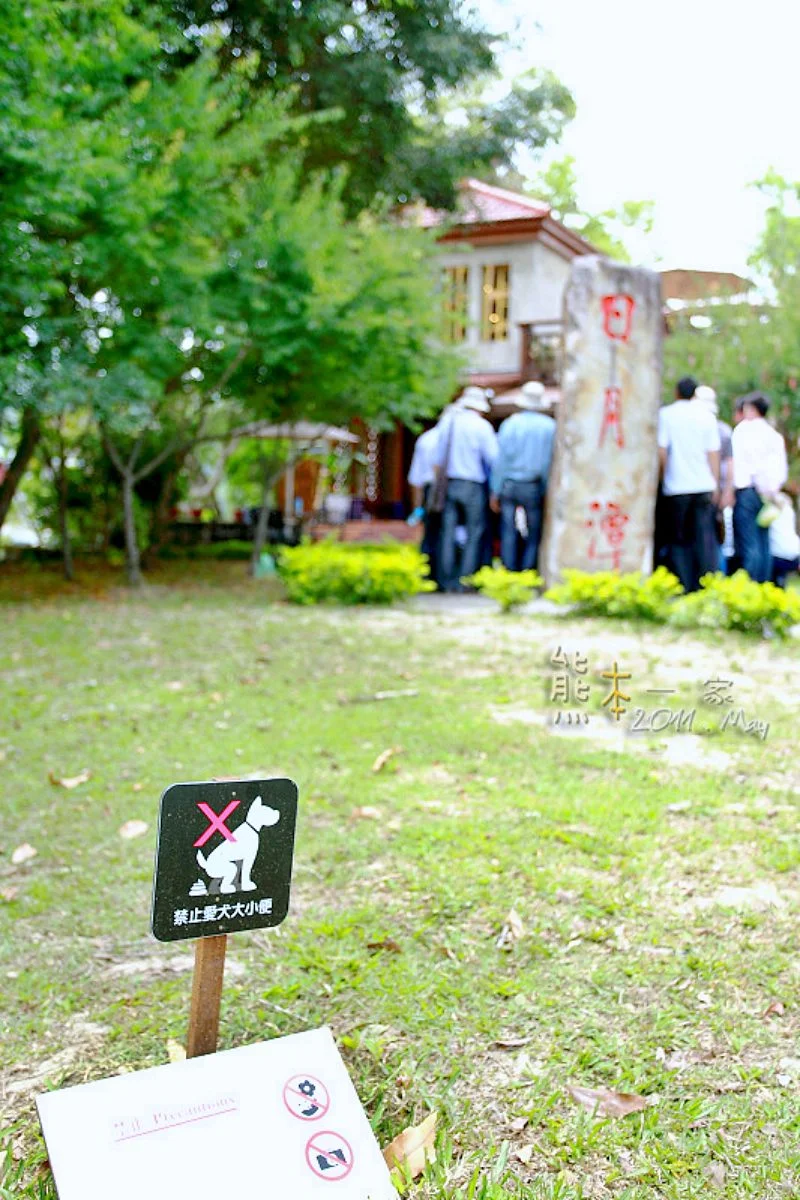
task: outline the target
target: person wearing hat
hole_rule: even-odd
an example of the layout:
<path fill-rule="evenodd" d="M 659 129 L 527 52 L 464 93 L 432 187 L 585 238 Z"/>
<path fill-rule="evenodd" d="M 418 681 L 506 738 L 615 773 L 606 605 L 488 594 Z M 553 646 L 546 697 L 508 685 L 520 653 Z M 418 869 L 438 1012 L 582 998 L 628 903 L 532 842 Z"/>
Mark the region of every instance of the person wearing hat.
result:
<path fill-rule="evenodd" d="M 484 388 L 468 386 L 439 425 L 435 464 L 443 495 L 442 533 L 440 552 L 441 584 L 446 591 L 462 591 L 460 577 L 473 574 L 480 565 L 481 545 L 487 523 L 486 500 L 486 485 L 497 454 L 497 436 L 485 417 L 492 410 Z M 466 537 L 460 571 L 457 566 L 456 530 L 460 524 L 466 527 Z"/>
<path fill-rule="evenodd" d="M 540 382 L 532 381 L 523 385 L 514 402 L 520 411 L 507 418 L 500 427 L 498 438 L 499 451 L 491 475 L 491 508 L 501 514 L 501 556 L 504 566 L 511 571 L 532 569 L 537 566 L 545 495 L 552 458 L 556 421 L 545 413 L 545 388 Z M 518 553 L 517 508 L 524 510 L 527 530 L 521 557 Z"/>

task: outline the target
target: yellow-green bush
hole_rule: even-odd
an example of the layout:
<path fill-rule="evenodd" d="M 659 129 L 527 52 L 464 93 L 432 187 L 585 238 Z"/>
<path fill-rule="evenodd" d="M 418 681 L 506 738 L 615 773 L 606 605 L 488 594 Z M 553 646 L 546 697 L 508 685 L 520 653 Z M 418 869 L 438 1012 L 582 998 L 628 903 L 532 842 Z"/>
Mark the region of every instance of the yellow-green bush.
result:
<path fill-rule="evenodd" d="M 578 570 L 564 569 L 564 583 L 551 588 L 544 597 L 560 604 L 575 605 L 580 613 L 611 617 L 634 618 L 653 621 L 665 621 L 671 603 L 683 590 L 677 578 L 663 567 L 659 567 L 652 575 L 644 578 L 640 572 L 625 574 L 606 572 L 590 573 Z"/>
<path fill-rule="evenodd" d="M 672 606 L 669 615 L 670 624 L 680 627 L 697 626 L 737 630 L 748 633 L 761 633 L 767 625 L 779 636 L 785 636 L 791 626 L 800 622 L 800 597 L 794 592 L 781 589 L 770 583 L 755 583 L 745 571 L 741 570 L 729 577 L 711 573 L 702 578 L 700 591 L 683 596 Z"/>
<path fill-rule="evenodd" d="M 415 546 L 391 542 L 379 545 L 347 544 L 326 540 L 282 549 L 279 556 L 278 569 L 290 601 L 300 604 L 311 604 L 329 601 L 344 604 L 390 603 L 395 600 L 435 589 L 428 577 L 428 560 Z"/>
<path fill-rule="evenodd" d="M 528 570 L 515 572 L 499 565 L 494 567 L 486 566 L 474 574 L 463 578 L 462 582 L 473 586 L 480 592 L 499 603 L 502 612 L 508 612 L 530 600 L 534 591 L 542 585 L 543 580 L 536 570 Z"/>

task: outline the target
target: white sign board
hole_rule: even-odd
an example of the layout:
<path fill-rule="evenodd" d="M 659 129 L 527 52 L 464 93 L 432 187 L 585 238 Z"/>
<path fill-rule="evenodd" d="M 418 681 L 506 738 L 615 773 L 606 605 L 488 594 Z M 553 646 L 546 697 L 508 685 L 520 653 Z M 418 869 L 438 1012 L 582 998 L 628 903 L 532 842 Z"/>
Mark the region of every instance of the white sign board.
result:
<path fill-rule="evenodd" d="M 239 1194 L 314 1200 L 395 1200 L 387 1167 L 329 1029 L 321 1029 L 41 1095 L 36 1101 L 60 1200 L 174 1200 Z"/>

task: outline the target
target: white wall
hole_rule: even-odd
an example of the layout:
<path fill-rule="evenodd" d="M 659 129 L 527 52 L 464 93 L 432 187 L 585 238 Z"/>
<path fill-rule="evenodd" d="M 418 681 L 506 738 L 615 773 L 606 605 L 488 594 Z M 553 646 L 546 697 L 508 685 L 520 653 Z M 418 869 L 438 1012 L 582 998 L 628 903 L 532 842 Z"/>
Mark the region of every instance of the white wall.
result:
<path fill-rule="evenodd" d="M 516 373 L 519 369 L 521 350 L 519 323 L 537 320 L 561 319 L 563 294 L 571 263 L 539 241 L 527 241 L 474 246 L 464 243 L 457 246 L 444 246 L 441 256 L 442 267 L 468 266 L 469 323 L 465 343 L 467 350 L 472 371 Z M 480 337 L 483 266 L 508 264 L 510 268 L 509 338 L 504 341 L 482 341 Z"/>

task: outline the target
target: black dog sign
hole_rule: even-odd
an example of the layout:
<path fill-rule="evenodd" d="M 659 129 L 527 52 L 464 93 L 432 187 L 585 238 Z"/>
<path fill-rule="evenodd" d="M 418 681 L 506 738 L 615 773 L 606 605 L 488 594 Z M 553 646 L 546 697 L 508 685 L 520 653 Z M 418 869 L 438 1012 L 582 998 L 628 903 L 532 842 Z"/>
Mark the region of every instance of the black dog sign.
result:
<path fill-rule="evenodd" d="M 215 936 L 280 924 L 288 913 L 298 795 L 296 784 L 287 778 L 173 784 L 161 797 L 152 910 L 152 932 L 159 941 L 171 941 Z"/>

